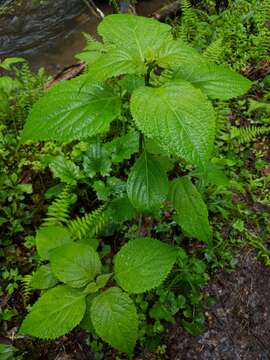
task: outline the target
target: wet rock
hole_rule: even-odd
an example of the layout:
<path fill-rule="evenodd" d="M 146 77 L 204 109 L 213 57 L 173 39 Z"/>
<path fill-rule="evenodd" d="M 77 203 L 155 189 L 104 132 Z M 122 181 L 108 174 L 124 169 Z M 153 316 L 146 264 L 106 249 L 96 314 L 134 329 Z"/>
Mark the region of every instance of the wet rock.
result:
<path fill-rule="evenodd" d="M 54 37 L 64 31 L 69 22 L 81 14 L 84 8 L 84 4 L 82 0 L 47 0 L 40 3 L 30 0 L 16 1 L 11 3 L 15 5 L 8 6 L 6 11 L 0 13 L 0 57 L 15 56 L 21 56 L 43 46 L 50 46 L 50 40 L 53 41 Z M 0 6 L 8 5 L 8 1 L 1 1 Z"/>

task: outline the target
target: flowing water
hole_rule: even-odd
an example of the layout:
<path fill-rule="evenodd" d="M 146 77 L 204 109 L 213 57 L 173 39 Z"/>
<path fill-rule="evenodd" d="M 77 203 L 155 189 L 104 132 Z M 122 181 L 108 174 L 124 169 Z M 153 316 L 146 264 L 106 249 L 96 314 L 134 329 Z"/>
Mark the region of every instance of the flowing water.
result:
<path fill-rule="evenodd" d="M 43 66 L 50 74 L 54 74 L 63 68 L 76 62 L 73 56 L 84 48 L 84 42 L 81 32 L 87 32 L 96 37 L 96 29 L 99 21 L 84 4 L 83 0 L 0 0 L 0 58 L 4 58 L 10 56 L 21 56 L 29 61 L 33 70 Z M 142 0 L 135 6 L 138 14 L 147 16 L 164 5 L 165 0 Z M 100 1 L 96 0 L 96 5 L 106 14 L 110 14 L 112 10 L 107 1 Z"/>

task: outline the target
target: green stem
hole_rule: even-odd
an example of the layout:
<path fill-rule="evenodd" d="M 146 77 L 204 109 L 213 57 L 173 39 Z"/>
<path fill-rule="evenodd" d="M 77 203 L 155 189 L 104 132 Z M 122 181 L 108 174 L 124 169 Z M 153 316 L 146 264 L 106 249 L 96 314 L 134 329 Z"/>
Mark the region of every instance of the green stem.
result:
<path fill-rule="evenodd" d="M 150 83 L 150 75 L 153 68 L 153 65 L 151 64 L 147 67 L 147 71 L 145 75 L 145 86 L 151 86 Z M 141 155 L 144 149 L 144 135 L 141 131 L 139 134 L 139 154 Z M 140 236 L 140 233 L 143 221 L 143 217 L 141 213 L 139 216 L 138 229 L 138 236 Z"/>
<path fill-rule="evenodd" d="M 140 132 L 139 135 L 139 154 L 141 155 L 144 149 L 144 136 L 142 132 Z"/>
<path fill-rule="evenodd" d="M 150 75 L 153 68 L 153 64 L 149 64 L 147 68 L 147 71 L 145 75 L 145 86 L 151 86 L 150 83 Z M 140 132 L 139 141 L 139 154 L 141 155 L 144 149 L 144 136 L 142 132 Z"/>
<path fill-rule="evenodd" d="M 149 64 L 147 68 L 147 71 L 145 75 L 145 86 L 151 86 L 150 83 L 150 79 L 151 71 L 153 70 L 154 64 Z"/>

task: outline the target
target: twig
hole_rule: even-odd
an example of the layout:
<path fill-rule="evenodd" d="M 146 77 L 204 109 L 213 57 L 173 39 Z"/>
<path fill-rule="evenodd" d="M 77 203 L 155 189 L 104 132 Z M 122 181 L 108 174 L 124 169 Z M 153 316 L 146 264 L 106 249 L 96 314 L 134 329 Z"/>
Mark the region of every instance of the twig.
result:
<path fill-rule="evenodd" d="M 93 15 L 99 19 L 103 19 L 105 15 L 104 14 L 95 4 L 93 0 L 83 0 L 83 1 L 88 8 L 89 8 Z"/>

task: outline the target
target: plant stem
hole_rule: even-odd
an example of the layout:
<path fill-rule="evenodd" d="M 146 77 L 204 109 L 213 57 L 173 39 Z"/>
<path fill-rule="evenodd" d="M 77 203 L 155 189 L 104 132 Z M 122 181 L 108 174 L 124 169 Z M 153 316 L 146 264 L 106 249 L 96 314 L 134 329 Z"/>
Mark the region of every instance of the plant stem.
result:
<path fill-rule="evenodd" d="M 144 136 L 142 132 L 140 132 L 139 135 L 139 154 L 141 155 L 143 151 L 144 147 Z"/>
<path fill-rule="evenodd" d="M 151 72 L 153 68 L 153 64 L 149 64 L 147 68 L 147 71 L 145 75 L 145 86 L 150 86 L 150 78 Z"/>
<path fill-rule="evenodd" d="M 153 64 L 149 64 L 147 68 L 147 71 L 145 75 L 145 86 L 150 86 L 150 75 L 153 68 Z M 140 132 L 139 141 L 139 154 L 141 155 L 144 149 L 144 136 L 142 132 Z"/>
<path fill-rule="evenodd" d="M 151 86 L 150 83 L 150 75 L 153 68 L 153 64 L 149 64 L 147 68 L 147 71 L 145 75 L 145 86 Z M 144 135 L 141 131 L 139 134 L 139 154 L 141 155 L 144 149 Z M 138 230 L 138 236 L 140 236 L 140 233 L 143 221 L 143 215 L 141 214 L 139 215 Z"/>

